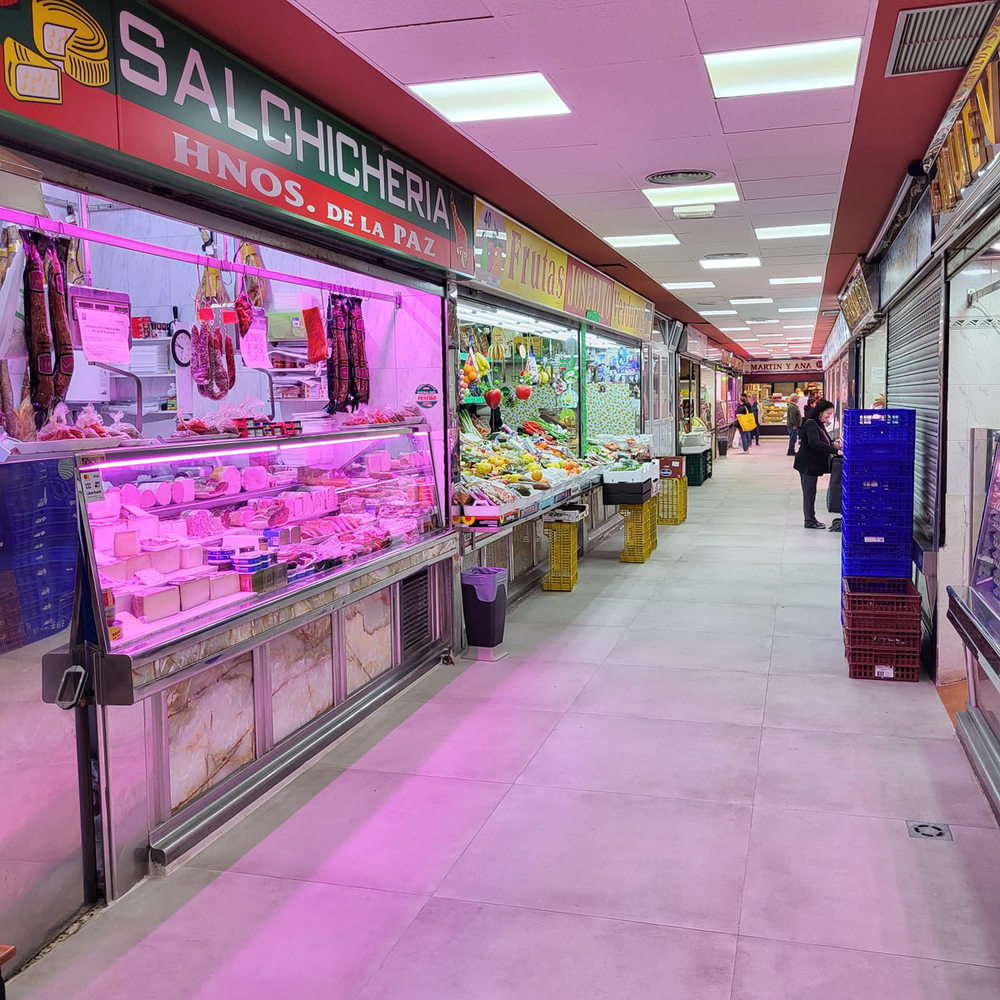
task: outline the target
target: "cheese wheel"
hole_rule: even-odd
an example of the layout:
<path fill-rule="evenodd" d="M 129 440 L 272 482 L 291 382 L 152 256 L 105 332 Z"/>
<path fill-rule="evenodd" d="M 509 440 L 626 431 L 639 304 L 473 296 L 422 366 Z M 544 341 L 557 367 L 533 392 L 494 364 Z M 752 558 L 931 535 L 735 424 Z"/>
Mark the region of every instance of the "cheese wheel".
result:
<path fill-rule="evenodd" d="M 130 507 L 140 507 L 140 492 L 138 487 L 133 484 L 129 483 L 123 485 L 121 489 L 122 499 L 123 505 Z"/>
<path fill-rule="evenodd" d="M 32 20 L 35 45 L 38 50 L 51 58 L 62 61 L 68 76 L 77 82 L 90 87 L 105 87 L 110 80 L 109 44 L 106 35 L 97 20 L 77 3 L 70 0 L 32 0 Z"/>
<path fill-rule="evenodd" d="M 141 507 L 148 510 L 156 506 L 157 502 L 157 490 L 155 486 L 144 486 L 139 489 L 140 496 L 139 501 Z"/>
<path fill-rule="evenodd" d="M 172 483 L 168 482 L 164 482 L 156 484 L 156 503 L 161 506 L 166 506 L 170 504 L 172 500 Z"/>

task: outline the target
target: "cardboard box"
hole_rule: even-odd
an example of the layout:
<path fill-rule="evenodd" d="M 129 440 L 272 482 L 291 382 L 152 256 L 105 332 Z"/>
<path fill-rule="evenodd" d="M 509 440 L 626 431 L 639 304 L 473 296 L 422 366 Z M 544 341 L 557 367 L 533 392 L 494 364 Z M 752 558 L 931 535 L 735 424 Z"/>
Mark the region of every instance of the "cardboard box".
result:
<path fill-rule="evenodd" d="M 667 457 L 659 459 L 659 474 L 661 478 L 671 478 L 678 479 L 686 476 L 686 456 L 677 456 L 675 457 Z"/>

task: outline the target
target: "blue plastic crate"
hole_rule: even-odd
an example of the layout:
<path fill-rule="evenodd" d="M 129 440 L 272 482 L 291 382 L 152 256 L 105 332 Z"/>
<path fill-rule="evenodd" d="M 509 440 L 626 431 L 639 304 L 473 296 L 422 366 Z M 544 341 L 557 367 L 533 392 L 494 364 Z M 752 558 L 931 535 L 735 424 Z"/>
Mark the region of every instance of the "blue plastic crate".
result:
<path fill-rule="evenodd" d="M 910 577 L 912 572 L 912 528 L 903 541 L 879 543 L 865 542 L 862 537 L 857 539 L 846 527 L 842 539 L 842 561 L 843 577 Z"/>
<path fill-rule="evenodd" d="M 912 575 L 912 556 L 877 559 L 873 557 L 853 557 L 844 555 L 842 559 L 842 576 L 859 576 L 883 578 L 897 578 L 910 579 Z"/>
<path fill-rule="evenodd" d="M 913 526 L 911 522 L 901 525 L 873 524 L 859 524 L 844 518 L 842 522 L 842 544 L 857 552 L 882 550 L 887 547 L 900 546 L 909 550 L 912 545 Z"/>
<path fill-rule="evenodd" d="M 872 410 L 845 410 L 843 424 L 845 446 L 849 444 L 862 445 L 877 445 L 890 444 L 911 445 L 915 439 L 915 411 L 906 409 Z"/>

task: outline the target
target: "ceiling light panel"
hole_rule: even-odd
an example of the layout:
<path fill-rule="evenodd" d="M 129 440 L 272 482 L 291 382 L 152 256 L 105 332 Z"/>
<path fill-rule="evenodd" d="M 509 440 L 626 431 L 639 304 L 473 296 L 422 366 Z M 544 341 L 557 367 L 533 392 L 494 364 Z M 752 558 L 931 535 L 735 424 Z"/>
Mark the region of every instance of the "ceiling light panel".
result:
<path fill-rule="evenodd" d="M 754 228 L 758 240 L 770 240 L 829 236 L 831 229 L 830 223 L 819 224 L 797 225 L 773 227 L 766 227 Z"/>
<path fill-rule="evenodd" d="M 777 309 L 779 314 L 811 313 L 817 312 L 817 307 L 786 307 Z"/>
<path fill-rule="evenodd" d="M 734 305 L 755 304 L 773 304 L 773 298 L 763 297 L 751 297 L 752 298 L 729 299 L 730 303 Z"/>
<path fill-rule="evenodd" d="M 769 282 L 772 286 L 793 285 L 820 284 L 823 280 L 821 276 L 812 276 L 808 277 L 770 278 Z"/>
<path fill-rule="evenodd" d="M 702 310 L 700 314 L 704 317 L 717 316 L 736 315 L 738 314 L 737 310 Z"/>
<path fill-rule="evenodd" d="M 410 86 L 410 90 L 451 122 L 462 122 L 496 120 L 568 114 L 570 110 L 557 94 L 542 73 L 521 74 L 419 84 Z"/>
<path fill-rule="evenodd" d="M 862 39 L 858 37 L 705 54 L 704 58 L 715 97 L 723 98 L 807 91 L 855 85 Z"/>
<path fill-rule="evenodd" d="M 754 268 L 762 266 L 759 257 L 746 257 L 744 258 L 718 259 L 701 259 L 699 262 L 702 268 L 707 269 L 750 268 Z"/>
<path fill-rule="evenodd" d="M 700 205 L 710 202 L 714 204 L 720 203 L 737 202 L 741 199 L 734 183 L 703 184 L 653 188 L 643 189 L 643 193 L 652 205 L 659 207 L 668 206 L 687 206 Z"/>
<path fill-rule="evenodd" d="M 801 325 L 783 325 L 783 329 L 787 330 L 810 329 L 814 329 L 815 324 L 803 324 Z"/>
<path fill-rule="evenodd" d="M 691 281 L 689 282 L 677 282 L 663 283 L 663 287 L 670 291 L 701 289 L 713 289 L 716 287 L 713 281 Z"/>
<path fill-rule="evenodd" d="M 602 238 L 612 247 L 621 248 L 648 247 L 678 245 L 679 240 L 673 233 L 606 237 Z"/>
<path fill-rule="evenodd" d="M 719 327 L 720 332 L 749 332 L 749 327 L 742 326 L 740 327 Z"/>

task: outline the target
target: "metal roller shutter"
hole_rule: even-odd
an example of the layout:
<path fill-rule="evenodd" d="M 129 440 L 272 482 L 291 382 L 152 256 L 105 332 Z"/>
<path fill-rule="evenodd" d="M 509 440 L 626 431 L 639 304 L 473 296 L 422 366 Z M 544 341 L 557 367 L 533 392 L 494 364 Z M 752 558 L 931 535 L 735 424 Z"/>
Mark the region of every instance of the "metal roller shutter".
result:
<path fill-rule="evenodd" d="M 914 489 L 914 529 L 928 540 L 936 541 L 941 458 L 940 431 L 942 408 L 942 361 L 943 353 L 941 275 L 936 268 L 905 300 L 889 311 L 887 327 L 887 407 L 916 410 L 915 484 Z"/>

